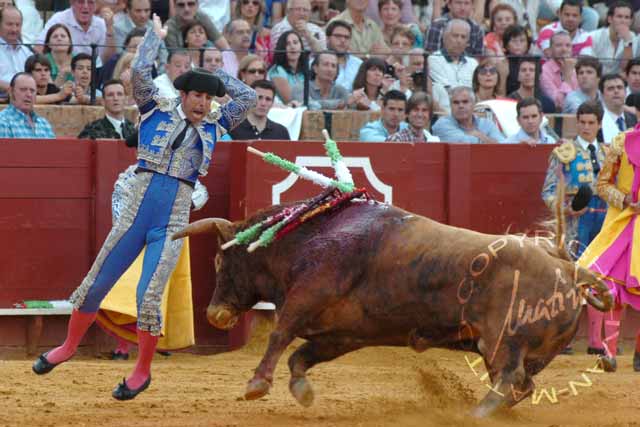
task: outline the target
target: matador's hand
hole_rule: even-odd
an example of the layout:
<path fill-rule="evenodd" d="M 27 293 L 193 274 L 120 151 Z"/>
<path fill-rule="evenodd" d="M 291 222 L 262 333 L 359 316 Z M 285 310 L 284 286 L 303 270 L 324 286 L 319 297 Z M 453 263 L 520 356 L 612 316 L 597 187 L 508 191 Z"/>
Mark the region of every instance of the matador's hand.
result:
<path fill-rule="evenodd" d="M 165 38 L 167 34 L 167 30 L 166 26 L 163 27 L 161 20 L 159 16 L 155 14 L 153 14 L 153 29 L 156 34 L 160 39 L 164 39 Z"/>

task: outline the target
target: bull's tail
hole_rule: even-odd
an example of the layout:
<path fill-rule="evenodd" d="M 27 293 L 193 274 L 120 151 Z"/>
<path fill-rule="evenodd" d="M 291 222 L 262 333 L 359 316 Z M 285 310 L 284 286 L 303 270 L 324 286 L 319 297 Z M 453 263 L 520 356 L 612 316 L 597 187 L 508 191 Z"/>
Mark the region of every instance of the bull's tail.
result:
<path fill-rule="evenodd" d="M 614 304 L 614 298 L 608 286 L 592 272 L 582 267 L 575 265 L 575 273 L 574 282 L 588 303 L 598 310 L 605 312 L 610 310 Z"/>

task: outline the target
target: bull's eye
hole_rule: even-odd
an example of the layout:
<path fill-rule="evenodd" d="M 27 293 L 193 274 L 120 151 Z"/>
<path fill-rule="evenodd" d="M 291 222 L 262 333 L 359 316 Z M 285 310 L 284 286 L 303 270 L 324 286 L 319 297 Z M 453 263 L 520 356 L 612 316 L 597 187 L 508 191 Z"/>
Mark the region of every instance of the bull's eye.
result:
<path fill-rule="evenodd" d="M 214 261 L 215 271 L 218 272 L 220 271 L 222 264 L 222 257 L 219 255 L 221 254 L 217 254 Z"/>

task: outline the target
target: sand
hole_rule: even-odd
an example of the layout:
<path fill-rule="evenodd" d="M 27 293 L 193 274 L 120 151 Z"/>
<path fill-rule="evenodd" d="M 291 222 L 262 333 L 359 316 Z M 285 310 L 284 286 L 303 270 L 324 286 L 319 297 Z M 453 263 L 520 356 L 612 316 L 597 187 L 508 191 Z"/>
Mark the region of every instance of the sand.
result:
<path fill-rule="evenodd" d="M 250 379 L 266 345 L 265 336 L 258 336 L 241 350 L 210 356 L 176 353 L 168 357 L 157 355 L 153 367 L 153 380 L 149 389 L 131 402 L 118 402 L 111 397 L 111 390 L 132 368 L 134 361 L 113 361 L 79 356 L 45 376 L 39 377 L 31 372 L 32 359 L 0 360 L 0 425 L 25 427 L 38 426 L 269 426 L 523 426 L 640 426 L 640 406 L 637 402 L 640 373 L 633 372 L 630 347 L 618 360 L 618 373 L 589 372 L 596 360 L 581 351 L 571 356 L 559 356 L 535 379 L 540 388 L 563 390 L 554 404 L 543 398 L 535 405 L 530 397 L 511 410 L 504 410 L 489 419 L 477 420 L 467 416 L 470 410 L 489 389 L 482 379 L 482 364 L 476 365 L 477 375 L 468 367 L 465 355 L 472 364 L 477 355 L 436 349 L 418 354 L 407 348 L 368 348 L 344 356 L 334 361 L 313 367 L 308 377 L 314 387 L 315 401 L 310 408 L 302 408 L 289 393 L 287 357 L 302 341 L 294 342 L 279 363 L 271 393 L 257 401 L 246 401 L 242 398 L 246 382 Z M 592 385 L 575 387 L 576 395 L 572 395 L 569 381 Z"/>

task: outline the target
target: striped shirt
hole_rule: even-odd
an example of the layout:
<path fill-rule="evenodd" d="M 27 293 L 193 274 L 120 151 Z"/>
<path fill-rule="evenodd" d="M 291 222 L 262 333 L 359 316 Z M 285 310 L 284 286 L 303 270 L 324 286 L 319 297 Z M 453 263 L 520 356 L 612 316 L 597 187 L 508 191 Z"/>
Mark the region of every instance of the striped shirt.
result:
<path fill-rule="evenodd" d="M 33 112 L 30 113 L 32 122 L 29 121 L 26 114 L 15 108 L 12 104 L 0 112 L 0 138 L 47 138 L 51 139 L 56 137 L 51 126 L 47 120 Z"/>
<path fill-rule="evenodd" d="M 582 28 L 578 28 L 572 40 L 572 53 L 574 57 L 581 55 L 587 55 L 594 56 L 592 48 L 593 44 L 593 40 L 589 32 L 584 31 Z M 568 31 L 564 29 L 559 21 L 557 21 L 543 27 L 539 33 L 536 45 L 543 51 L 548 48 L 550 48 L 550 42 L 553 35 L 559 32 L 563 31 L 568 33 Z"/>

